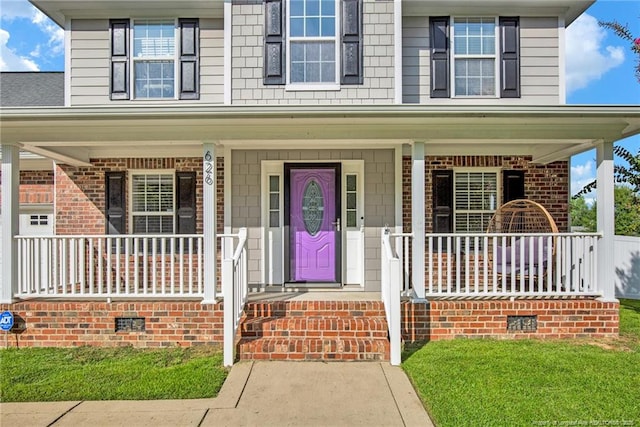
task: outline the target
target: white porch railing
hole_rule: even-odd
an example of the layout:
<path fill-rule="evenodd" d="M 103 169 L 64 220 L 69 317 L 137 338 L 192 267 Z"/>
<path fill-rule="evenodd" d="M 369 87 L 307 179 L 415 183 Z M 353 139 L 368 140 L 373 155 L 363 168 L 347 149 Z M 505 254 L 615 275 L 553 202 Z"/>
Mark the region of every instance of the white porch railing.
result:
<path fill-rule="evenodd" d="M 381 297 L 384 304 L 389 335 L 390 343 L 390 363 L 397 366 L 401 364 L 401 310 L 400 297 L 402 278 L 402 265 L 400 259 L 392 247 L 391 238 L 393 236 L 388 229 L 383 229 L 381 239 Z"/>
<path fill-rule="evenodd" d="M 427 234 L 425 253 L 425 297 L 504 297 L 561 296 L 602 296 L 602 290 L 597 283 L 597 244 L 600 234 L 593 233 L 515 234 L 460 233 L 456 234 Z M 402 266 L 400 282 L 405 284 L 405 293 L 409 285 L 414 295 L 421 295 L 413 288 L 420 285 L 411 284 L 411 269 L 409 251 L 412 236 L 405 234 L 391 235 L 390 239 L 395 241 L 396 254 Z M 383 273 L 387 267 L 383 258 Z"/>
<path fill-rule="evenodd" d="M 222 280 L 224 304 L 224 348 L 223 361 L 225 366 L 232 366 L 235 359 L 235 339 L 237 331 L 244 309 L 248 294 L 247 259 L 246 243 L 247 237 L 247 228 L 241 228 L 238 234 L 225 234 L 219 235 L 223 240 L 225 246 L 229 248 L 233 248 L 233 239 L 239 239 L 230 257 L 226 255 L 222 262 Z"/>
<path fill-rule="evenodd" d="M 128 297 L 145 298 L 174 297 L 203 297 L 203 235 L 75 235 L 70 236 L 18 236 L 18 291 L 15 296 L 19 298 L 97 298 Z"/>

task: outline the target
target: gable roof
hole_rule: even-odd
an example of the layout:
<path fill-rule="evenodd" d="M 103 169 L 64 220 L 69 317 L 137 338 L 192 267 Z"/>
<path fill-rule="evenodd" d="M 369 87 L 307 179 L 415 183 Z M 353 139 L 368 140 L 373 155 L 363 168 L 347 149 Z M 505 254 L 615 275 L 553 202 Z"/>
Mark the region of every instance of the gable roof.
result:
<path fill-rule="evenodd" d="M 47 106 L 64 106 L 64 72 L 2 72 L 0 75 L 0 106 L 5 107 L 24 107 Z"/>

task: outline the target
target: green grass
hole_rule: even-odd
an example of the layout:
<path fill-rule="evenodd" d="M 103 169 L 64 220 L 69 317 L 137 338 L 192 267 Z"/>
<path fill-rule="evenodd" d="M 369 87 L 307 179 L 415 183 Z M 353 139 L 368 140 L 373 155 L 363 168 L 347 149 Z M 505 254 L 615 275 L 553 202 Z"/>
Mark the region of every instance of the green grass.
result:
<path fill-rule="evenodd" d="M 216 397 L 228 373 L 222 366 L 222 354 L 219 349 L 204 347 L 161 349 L 105 348 L 79 347 L 75 348 L 37 348 L 7 349 L 0 351 L 0 398 L 1 402 L 24 401 L 105 400 L 178 399 Z"/>
<path fill-rule="evenodd" d="M 410 377 L 426 407 L 438 427 L 457 426 L 607 425 L 640 425 L 640 301 L 622 300 L 620 314 L 620 340 L 598 340 L 546 341 L 532 340 L 510 341 L 486 340 L 457 340 L 432 342 L 413 352 L 407 351 L 403 367 Z"/>

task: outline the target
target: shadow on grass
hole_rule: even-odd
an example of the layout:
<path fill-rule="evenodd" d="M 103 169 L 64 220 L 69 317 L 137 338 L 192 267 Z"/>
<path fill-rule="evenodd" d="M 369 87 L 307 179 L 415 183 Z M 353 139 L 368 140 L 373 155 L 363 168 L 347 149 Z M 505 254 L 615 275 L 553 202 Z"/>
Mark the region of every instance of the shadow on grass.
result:
<path fill-rule="evenodd" d="M 423 347 L 429 343 L 429 341 L 418 341 L 420 342 L 405 343 L 402 353 L 402 362 L 404 362 L 410 358 L 418 351 L 423 348 Z"/>

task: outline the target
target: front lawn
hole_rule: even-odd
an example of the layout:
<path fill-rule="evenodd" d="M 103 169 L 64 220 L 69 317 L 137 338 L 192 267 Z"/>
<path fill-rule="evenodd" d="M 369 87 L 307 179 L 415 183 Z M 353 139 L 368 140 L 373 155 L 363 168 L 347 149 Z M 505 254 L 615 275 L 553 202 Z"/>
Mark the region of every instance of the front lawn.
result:
<path fill-rule="evenodd" d="M 413 353 L 407 352 L 403 365 L 434 421 L 438 427 L 455 426 L 615 425 L 640 425 L 640 301 L 621 300 L 620 321 L 620 340 L 570 341 L 541 341 L 533 340 L 511 341 L 485 340 L 457 340 L 431 342 Z"/>
<path fill-rule="evenodd" d="M 79 347 L 75 348 L 38 348 L 6 349 L 0 351 L 0 398 L 1 402 L 24 401 L 104 400 L 177 399 L 216 397 L 227 375 L 227 370 L 223 368 L 221 350 L 210 347 L 155 349 L 109 348 Z"/>

